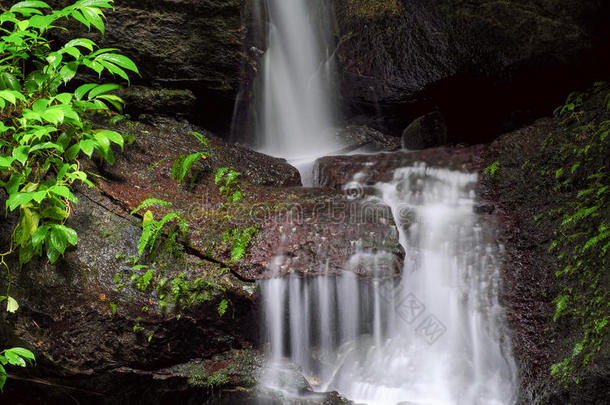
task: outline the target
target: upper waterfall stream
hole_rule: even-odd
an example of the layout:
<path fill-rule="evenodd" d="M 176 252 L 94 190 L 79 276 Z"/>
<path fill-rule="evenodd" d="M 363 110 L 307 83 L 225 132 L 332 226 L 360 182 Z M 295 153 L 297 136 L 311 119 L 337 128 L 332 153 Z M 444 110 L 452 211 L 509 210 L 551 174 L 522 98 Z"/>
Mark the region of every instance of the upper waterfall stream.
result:
<path fill-rule="evenodd" d="M 322 40 L 326 35 L 323 18 L 317 20 L 317 30 L 311 22 L 312 16 L 306 0 L 266 0 L 266 8 L 269 16 L 268 27 L 268 43 L 263 62 L 262 71 L 258 79 L 261 90 L 259 108 L 261 119 L 257 130 L 259 146 L 259 151 L 274 156 L 285 158 L 300 170 L 304 186 L 312 186 L 312 167 L 316 158 L 339 150 L 343 145 L 333 136 L 333 127 L 335 123 L 334 95 L 332 90 L 333 66 L 328 54 L 322 45 Z"/>

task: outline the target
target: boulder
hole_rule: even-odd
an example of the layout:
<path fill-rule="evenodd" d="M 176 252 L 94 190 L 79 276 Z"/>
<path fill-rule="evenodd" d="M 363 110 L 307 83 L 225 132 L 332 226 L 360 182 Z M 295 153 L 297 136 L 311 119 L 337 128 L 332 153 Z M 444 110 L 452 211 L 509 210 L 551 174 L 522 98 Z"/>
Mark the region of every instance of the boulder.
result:
<path fill-rule="evenodd" d="M 366 185 L 371 186 L 379 182 L 388 182 L 392 180 L 396 169 L 409 166 L 419 162 L 423 162 L 430 166 L 450 168 L 460 170 L 477 170 L 481 169 L 482 160 L 479 155 L 486 147 L 482 145 L 477 145 L 466 147 L 462 146 L 452 147 L 445 146 L 417 151 L 410 151 L 404 150 L 392 152 L 343 156 L 329 156 L 320 158 L 316 161 L 314 169 L 319 182 L 320 186 L 341 190 L 347 187 L 348 193 L 355 178 L 358 174 L 358 184 L 366 190 Z"/>
<path fill-rule="evenodd" d="M 412 150 L 419 150 L 442 145 L 448 141 L 446 124 L 443 115 L 439 112 L 432 112 L 416 119 L 403 131 L 401 140 L 402 148 Z"/>
<path fill-rule="evenodd" d="M 202 146 L 186 133 L 189 127 L 173 123 L 163 129 L 139 124 L 127 130 L 136 135 L 136 142 L 117 158 L 115 165 L 100 168 L 108 181 L 100 180 L 98 185 L 104 193 L 122 204 L 128 210 L 133 210 L 146 198 L 159 198 L 174 203 L 170 208 L 155 208 L 158 216 L 172 210 L 180 213 L 191 225 L 190 249 L 203 256 L 231 267 L 240 278 L 251 280 L 282 275 L 292 272 L 308 276 L 341 271 L 358 248 L 370 252 L 387 251 L 399 263 L 404 254 L 398 240 L 398 234 L 389 207 L 367 200 L 360 189 L 346 191 L 300 188 L 297 171 L 283 160 L 253 152 L 236 145 L 228 145 L 216 138 L 209 136 L 211 157 L 193 166 L 196 176 L 180 187 L 170 178 L 172 162 L 178 155 L 200 151 Z M 241 173 L 240 188 L 244 196 L 238 203 L 223 207 L 226 200 L 214 183 L 214 175 L 219 167 L 230 167 Z M 226 241 L 225 230 L 240 232 L 253 226 L 256 230 L 245 258 L 237 263 L 231 261 L 231 244 Z"/>
<path fill-rule="evenodd" d="M 341 129 L 337 135 L 342 143 L 346 145 L 350 145 L 346 151 L 346 153 L 352 150 L 358 150 L 363 149 L 377 152 L 382 151 L 394 151 L 400 149 L 400 139 L 396 137 L 385 134 L 372 128 L 365 126 L 349 125 L 346 127 Z"/>

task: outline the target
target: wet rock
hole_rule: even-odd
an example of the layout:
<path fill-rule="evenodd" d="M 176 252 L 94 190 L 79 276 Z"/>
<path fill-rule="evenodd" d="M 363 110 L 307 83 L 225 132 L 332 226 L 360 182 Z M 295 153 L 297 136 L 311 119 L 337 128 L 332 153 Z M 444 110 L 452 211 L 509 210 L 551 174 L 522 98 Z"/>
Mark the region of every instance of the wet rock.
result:
<path fill-rule="evenodd" d="M 18 377 L 27 379 L 11 381 L 9 390 L 23 400 L 42 398 L 42 404 L 67 403 L 73 396 L 89 403 L 101 404 L 144 400 L 154 404 L 159 402 L 163 392 L 180 392 L 187 381 L 180 382 L 167 376 L 157 380 L 155 393 L 149 389 L 155 370 L 196 357 L 209 357 L 229 351 L 245 349 L 257 344 L 255 285 L 240 280 L 230 273 L 224 272 L 220 264 L 186 253 L 165 262 L 155 272 L 156 277 L 173 278 L 184 272 L 186 280 L 205 279 L 199 302 L 181 311 L 181 316 L 177 319 L 173 299 L 168 297 L 166 310 L 160 303 L 160 296 L 152 291 L 144 294 L 129 281 L 121 288 L 116 278 L 123 279 L 133 273 L 142 275 L 146 270 L 133 270 L 127 262 L 128 257 L 136 254 L 138 240 L 141 230 L 139 223 L 118 205 L 97 191 L 83 189 L 77 195 L 79 201 L 66 225 L 76 230 L 79 236 L 79 244 L 54 265 L 38 258 L 14 273 L 11 293 L 21 305 L 16 315 L 3 314 L 0 326 L 0 340 L 4 344 L 27 347 L 36 354 L 37 367 L 22 370 Z M 15 220 L 13 215 L 0 224 L 0 247 L 6 248 Z M 218 306 L 223 298 L 229 303 L 224 317 L 219 314 Z M 8 263 L 14 270 L 19 267 L 13 254 Z M 44 384 L 33 384 L 27 378 L 44 378 Z M 4 291 L 7 285 L 2 278 L 0 288 Z"/>
<path fill-rule="evenodd" d="M 349 149 L 352 150 L 363 148 L 367 150 L 379 152 L 380 151 L 394 151 L 400 148 L 400 139 L 396 137 L 388 135 L 366 126 L 358 126 L 353 125 L 343 128 L 338 134 L 338 136 L 343 143 L 350 146 Z"/>
<path fill-rule="evenodd" d="M 189 117 L 193 112 L 197 98 L 191 89 L 176 89 L 154 88 L 138 85 L 122 88 L 118 95 L 126 102 L 132 115 L 139 116 L 143 114 L 155 114 L 161 111 L 165 114 L 177 117 Z"/>
<path fill-rule="evenodd" d="M 500 241 L 505 247 L 502 293 L 500 297 L 506 308 L 506 315 L 510 328 L 514 356 L 519 369 L 520 388 L 517 404 L 561 404 L 565 403 L 584 404 L 607 403 L 610 371 L 610 346 L 606 341 L 579 375 L 580 383 L 562 387 L 557 378 L 551 376 L 549 371 L 552 364 L 559 362 L 572 353 L 575 344 L 582 339 L 580 319 L 553 321 L 556 305 L 554 300 L 562 289 L 563 280 L 555 276 L 558 266 L 556 254 L 547 248 L 562 217 L 554 219 L 544 216 L 538 220 L 533 219 L 538 215 L 555 209 L 574 200 L 573 191 L 551 191 L 556 183 L 553 176 L 539 176 L 538 171 L 541 166 L 548 164 L 550 151 L 544 152 L 542 146 L 549 137 L 562 137 L 570 133 L 561 120 L 547 119 L 539 120 L 529 126 L 501 136 L 483 151 L 484 167 L 499 160 L 501 166 L 493 176 L 483 176 L 478 193 L 495 206 L 501 232 Z M 605 102 L 600 99 L 596 101 L 596 108 L 589 108 L 590 100 L 584 99 L 585 110 L 579 125 L 606 118 Z"/>
<path fill-rule="evenodd" d="M 485 214 L 489 215 L 493 213 L 494 213 L 495 209 L 494 205 L 490 203 L 482 203 L 478 204 L 473 207 L 473 211 L 478 214 Z"/>
<path fill-rule="evenodd" d="M 366 200 L 358 188 L 344 193 L 332 190 L 292 188 L 298 178 L 296 170 L 281 159 L 272 158 L 210 137 L 210 149 L 211 157 L 195 165 L 196 178 L 180 187 L 170 178 L 172 161 L 179 154 L 192 153 L 202 148 L 195 139 L 184 133 L 184 128 L 179 125 L 162 129 L 139 125 L 129 130 L 137 135 L 135 144 L 118 157 L 115 165 L 103 168 L 104 176 L 114 181 L 99 181 L 100 189 L 131 211 L 147 198 L 158 198 L 173 202 L 172 207 L 155 209 L 158 216 L 174 209 L 186 218 L 191 227 L 190 249 L 205 257 L 229 266 L 242 278 L 252 280 L 295 272 L 307 276 L 341 272 L 356 250 L 389 252 L 400 263 L 403 253 L 389 207 Z M 214 182 L 214 175 L 218 167 L 231 167 L 243 174 L 240 186 L 244 196 L 238 203 L 225 207 L 226 197 L 220 194 Z M 234 263 L 231 259 L 231 242 L 226 239 L 226 232 L 240 232 L 250 227 L 256 228 L 244 260 Z"/>
<path fill-rule="evenodd" d="M 468 147 L 444 147 L 432 148 L 420 151 L 408 151 L 404 150 L 390 153 L 382 153 L 370 155 L 332 156 L 317 159 L 314 169 L 321 186 L 337 189 L 342 189 L 351 183 L 356 175 L 359 180 L 359 184 L 365 185 L 373 185 L 378 182 L 387 182 L 393 179 L 395 169 L 412 165 L 418 162 L 423 162 L 430 166 L 445 167 L 460 170 L 479 170 L 482 161 L 478 155 L 485 147 L 481 145 Z"/>
<path fill-rule="evenodd" d="M 412 150 L 419 150 L 442 145 L 448 142 L 447 129 L 443 115 L 438 112 L 432 112 L 416 119 L 403 131 L 401 140 L 402 148 Z"/>

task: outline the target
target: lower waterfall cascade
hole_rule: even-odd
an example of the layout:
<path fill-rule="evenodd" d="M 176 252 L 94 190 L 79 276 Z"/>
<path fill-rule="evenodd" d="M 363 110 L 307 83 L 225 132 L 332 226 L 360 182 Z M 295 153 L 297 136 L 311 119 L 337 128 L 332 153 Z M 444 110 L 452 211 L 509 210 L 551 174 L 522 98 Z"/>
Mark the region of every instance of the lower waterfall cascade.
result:
<path fill-rule="evenodd" d="M 405 256 L 401 277 L 387 277 L 388 263 L 383 251 L 358 251 L 346 264 L 342 274 L 303 278 L 294 275 L 262 281 L 261 288 L 269 363 L 265 384 L 276 389 L 291 390 L 274 371 L 282 362 L 289 361 L 299 366 L 316 392 L 336 391 L 355 403 L 378 404 L 513 404 L 517 388 L 516 371 L 504 322 L 504 312 L 498 300 L 503 247 L 497 242 L 495 216 L 475 214 L 477 174 L 426 166 L 422 163 L 396 170 L 392 182 L 375 184 L 373 195 L 366 197 L 373 203 L 382 202 L 391 208 Z M 367 266 L 369 277 L 361 277 L 353 270 L 358 266 Z"/>

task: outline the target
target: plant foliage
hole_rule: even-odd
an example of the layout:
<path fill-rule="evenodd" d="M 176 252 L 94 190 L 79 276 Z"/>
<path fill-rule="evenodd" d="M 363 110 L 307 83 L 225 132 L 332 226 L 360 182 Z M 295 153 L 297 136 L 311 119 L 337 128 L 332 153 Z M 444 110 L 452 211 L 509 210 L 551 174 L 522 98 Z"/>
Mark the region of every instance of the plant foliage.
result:
<path fill-rule="evenodd" d="M 73 185 L 79 182 L 92 185 L 78 160 L 84 155 L 90 158 L 95 154 L 110 163 L 114 163 L 113 144 L 123 147 L 124 139 L 119 133 L 105 129 L 95 129 L 87 118 L 89 114 L 121 109 L 123 102 L 119 97 L 109 93 L 120 86 L 113 84 L 86 83 L 71 92 L 65 89 L 80 69 L 92 70 L 100 76 L 106 72 L 129 81 L 126 71 L 138 73 L 138 69 L 132 61 L 112 48 L 99 49 L 91 39 L 76 38 L 58 47 L 52 46 L 47 37 L 48 31 L 60 28 L 57 24 L 64 20 L 73 19 L 90 28 L 104 32 L 105 23 L 103 9 L 111 8 L 112 0 L 81 0 L 60 10 L 54 10 L 43 1 L 21 1 L 0 15 L 0 139 L 0 186 L 7 192 L 6 211 L 19 211 L 19 218 L 11 243 L 11 250 L 18 249 L 20 264 L 28 263 L 34 255 L 41 255 L 44 251 L 51 264 L 79 241 L 76 232 L 64 224 L 77 200 L 73 192 Z"/>
<path fill-rule="evenodd" d="M 69 92 L 67 85 L 81 69 L 91 70 L 100 77 L 105 72 L 130 82 L 127 71 L 138 73 L 137 67 L 130 59 L 111 48 L 99 49 L 93 40 L 85 38 L 75 38 L 60 46 L 51 43 L 47 35 L 52 30 L 61 29 L 60 24 L 66 20 L 73 19 L 90 29 L 96 29 L 103 33 L 105 26 L 104 9 L 112 8 L 113 0 L 80 0 L 60 10 L 53 10 L 45 1 L 32 0 L 18 2 L 0 14 L 0 186 L 8 195 L 5 211 L 18 211 L 18 222 L 12 234 L 8 252 L 0 254 L 0 263 L 7 269 L 9 282 L 6 295 L 0 297 L 0 302 L 6 301 L 6 311 L 15 312 L 20 306 L 10 294 L 11 273 L 5 258 L 17 250 L 20 264 L 28 263 L 34 256 L 44 254 L 52 264 L 79 240 L 76 232 L 65 224 L 77 199 L 73 192 L 73 185 L 78 182 L 92 186 L 79 161 L 82 155 L 91 158 L 95 154 L 110 163 L 114 163 L 113 144 L 123 147 L 124 139 L 119 133 L 105 129 L 95 129 L 87 117 L 94 113 L 111 113 L 112 109 L 120 112 L 124 102 L 111 92 L 119 88 L 118 84 L 102 83 L 86 83 Z M 6 381 L 5 365 L 24 366 L 35 358 L 27 349 L 13 348 L 0 352 L 0 390 Z"/>
<path fill-rule="evenodd" d="M 1 392 L 5 384 L 7 378 L 7 374 L 4 366 L 9 365 L 20 367 L 26 367 L 27 363 L 32 363 L 35 359 L 33 353 L 26 349 L 17 347 L 15 348 L 7 349 L 0 352 L 0 390 Z"/>
<path fill-rule="evenodd" d="M 550 177 L 554 184 L 553 191 L 571 196 L 559 209 L 553 209 L 545 214 L 559 225 L 548 249 L 557 255 L 559 266 L 556 275 L 561 281 L 564 290 L 554 300 L 556 307 L 555 320 L 566 317 L 578 322 L 582 330 L 582 339 L 576 343 L 568 356 L 551 367 L 551 374 L 557 376 L 566 384 L 570 381 L 580 382 L 580 371 L 593 363 L 594 356 L 600 349 L 609 332 L 610 308 L 610 278 L 608 273 L 610 248 L 610 133 L 610 115 L 606 103 L 610 96 L 610 92 L 605 84 L 597 83 L 594 89 L 586 93 L 572 93 L 564 105 L 556 110 L 564 129 L 560 135 L 547 138 L 543 152 L 549 156 L 548 162 L 540 167 L 539 174 Z M 598 99 L 593 108 L 598 111 L 596 118 L 592 119 L 583 104 L 583 99 Z"/>

